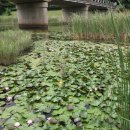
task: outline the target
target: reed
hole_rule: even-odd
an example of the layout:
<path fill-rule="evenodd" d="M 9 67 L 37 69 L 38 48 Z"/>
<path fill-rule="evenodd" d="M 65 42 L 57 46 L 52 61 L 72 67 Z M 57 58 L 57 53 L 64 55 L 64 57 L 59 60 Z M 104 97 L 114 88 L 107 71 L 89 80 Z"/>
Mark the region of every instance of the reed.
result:
<path fill-rule="evenodd" d="M 83 17 L 78 15 L 74 15 L 69 25 L 70 31 L 74 39 L 81 39 L 94 40 L 98 41 L 97 40 L 111 41 L 109 40 L 114 41 L 115 37 L 115 32 L 113 27 L 113 23 L 111 19 L 111 13 L 103 14 L 96 13 L 94 14 L 89 14 L 89 16 L 87 17 Z M 130 41 L 130 17 L 126 12 L 125 16 L 123 13 L 114 13 L 114 17 L 115 25 L 117 29 L 119 34 L 120 34 L 120 38 L 119 36 L 120 41 Z"/>
<path fill-rule="evenodd" d="M 23 52 L 31 47 L 31 40 L 30 33 L 26 32 L 18 31 L 3 31 L 5 32 L 0 32 L 0 64 L 3 65 L 8 65 L 12 63 L 16 62 L 16 61 L 18 57 L 19 56 L 23 54 Z"/>
<path fill-rule="evenodd" d="M 48 22 L 49 26 L 61 26 L 63 23 L 63 21 L 61 17 L 56 16 L 52 16 L 50 17 Z"/>
<path fill-rule="evenodd" d="M 14 30 L 18 29 L 17 18 L 14 16 L 0 16 L 0 31 L 8 30 L 12 29 L 10 30 Z"/>
<path fill-rule="evenodd" d="M 121 130 L 130 130 L 130 47 L 128 46 L 122 47 L 119 40 L 119 36 L 120 30 L 119 31 L 116 25 L 116 23 L 114 19 L 114 16 L 111 12 L 111 16 L 114 32 L 116 36 L 115 43 L 117 44 L 118 48 L 119 63 L 119 67 L 118 66 L 116 58 L 111 53 L 111 59 L 113 67 L 116 67 L 116 71 L 117 81 L 118 86 L 117 89 L 118 105 L 119 103 L 118 111 L 119 117 L 121 121 Z M 119 72 L 118 70 L 119 69 Z"/>

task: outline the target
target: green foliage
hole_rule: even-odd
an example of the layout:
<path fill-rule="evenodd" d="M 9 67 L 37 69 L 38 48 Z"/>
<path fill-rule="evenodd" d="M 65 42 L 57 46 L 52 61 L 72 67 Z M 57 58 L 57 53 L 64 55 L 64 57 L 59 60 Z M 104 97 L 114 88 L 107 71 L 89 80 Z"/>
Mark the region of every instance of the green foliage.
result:
<path fill-rule="evenodd" d="M 60 10 L 62 8 L 60 6 L 56 5 L 49 5 L 48 10 Z"/>
<path fill-rule="evenodd" d="M 17 30 L 18 29 L 18 25 L 17 18 L 14 16 L 0 16 L 0 31 L 9 30 Z"/>
<path fill-rule="evenodd" d="M 30 34 L 26 32 L 18 31 L 7 31 L 3 32 L 0 32 L 0 64 L 7 65 L 15 62 L 18 56 L 22 54 L 22 52 L 30 47 L 31 43 L 30 38 Z"/>
<path fill-rule="evenodd" d="M 115 67 L 115 70 L 117 77 L 118 86 L 116 91 L 114 92 L 117 94 L 119 107 L 118 108 L 118 112 L 121 122 L 121 129 L 125 130 L 129 130 L 130 128 L 130 48 L 128 47 L 123 48 L 120 44 L 119 41 L 119 33 L 115 25 L 115 22 L 113 18 L 114 17 L 112 13 L 111 16 L 113 23 L 113 27 L 115 31 L 116 37 L 115 41 L 118 47 L 119 63 L 119 65 L 116 58 L 115 60 L 115 56 L 113 52 L 113 54 L 111 54 L 111 59 L 113 67 Z"/>
<path fill-rule="evenodd" d="M 115 85 L 115 75 L 112 66 L 110 66 L 108 57 L 105 55 L 110 51 L 107 49 L 112 47 L 112 45 L 104 46 L 106 45 L 94 45 L 93 43 L 89 43 L 76 41 L 64 41 L 48 40 L 44 42 L 40 41 L 35 43 L 35 50 L 27 55 L 24 56 L 19 59 L 20 61 L 17 65 L 13 65 L 9 67 L 1 67 L 0 71 L 1 83 L 0 90 L 1 106 L 7 108 L 1 110 L 0 116 L 3 120 L 2 126 L 3 126 L 5 130 L 14 129 L 14 122 L 20 122 L 19 130 L 23 130 L 27 129 L 31 130 L 97 130 L 118 130 L 117 126 L 118 124 L 116 110 L 115 112 L 117 106 L 116 101 L 116 97 L 112 96 L 111 90 Z M 7 102 L 7 97 L 9 96 L 13 97 L 13 101 Z M 33 120 L 33 124 L 29 126 L 26 121 Z M 8 91 L 4 91 L 6 87 L 10 87 Z M 51 117 L 50 120 L 46 118 Z"/>
<path fill-rule="evenodd" d="M 130 9 L 130 4 L 125 4 L 125 7 L 129 9 Z"/>
<path fill-rule="evenodd" d="M 105 15 L 106 14 L 102 14 L 96 13 L 97 14 L 92 14 L 88 15 L 88 17 L 77 16 L 77 15 L 73 17 L 73 18 L 70 24 L 70 31 L 72 34 L 73 38 L 82 39 L 92 39 L 109 41 L 113 40 L 114 42 L 114 39 L 116 36 L 113 26 L 113 24 L 111 18 L 111 14 L 109 13 Z M 114 13 L 114 17 L 115 25 L 117 29 L 120 36 L 120 41 L 128 41 L 128 43 L 130 39 L 128 37 L 130 34 L 130 28 L 129 19 L 130 21 L 129 13 L 126 13 L 125 15 L 122 13 Z"/>
<path fill-rule="evenodd" d="M 11 15 L 11 9 L 12 11 L 15 7 L 14 4 L 10 2 L 7 0 L 0 0 L 0 15 L 4 15 L 2 14 L 7 15 Z"/>
<path fill-rule="evenodd" d="M 117 77 L 118 86 L 114 94 L 116 94 L 118 98 L 118 103 L 119 105 L 117 111 L 118 109 L 118 116 L 120 117 L 121 123 L 121 128 L 124 130 L 129 130 L 130 128 L 130 100 L 129 102 L 130 96 L 130 79 L 129 81 L 130 75 L 130 71 L 129 73 L 130 67 L 130 51 L 129 47 L 123 48 L 119 45 L 118 50 L 119 60 L 119 64 L 117 64 L 117 60 L 115 60 L 115 56 L 113 52 L 111 55 L 112 63 L 113 67 L 115 67 L 115 69 Z M 118 69 L 117 71 L 117 67 L 118 65 Z M 120 63 L 120 67 L 119 65 Z"/>
<path fill-rule="evenodd" d="M 119 103 L 120 101 L 119 108 L 119 112 L 122 122 L 122 128 L 125 130 L 126 130 L 130 129 L 130 113 L 129 115 L 130 111 L 129 113 L 130 109 L 130 100 L 129 102 L 130 96 L 130 78 L 129 80 L 130 76 L 130 50 L 129 48 L 124 51 L 127 51 L 127 53 L 123 53 L 125 52 L 119 47 L 119 51 L 120 63 L 120 67 L 121 71 L 120 75 L 121 79 L 120 78 L 121 82 L 119 85 Z"/>

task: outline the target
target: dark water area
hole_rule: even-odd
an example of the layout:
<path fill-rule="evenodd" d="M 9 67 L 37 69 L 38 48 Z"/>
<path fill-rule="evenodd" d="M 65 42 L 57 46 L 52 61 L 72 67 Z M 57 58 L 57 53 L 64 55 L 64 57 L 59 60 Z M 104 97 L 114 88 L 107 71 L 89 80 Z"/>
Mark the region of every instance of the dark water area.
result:
<path fill-rule="evenodd" d="M 68 26 L 66 25 L 54 25 L 56 26 L 49 25 L 48 27 L 48 31 L 41 31 L 43 30 L 37 31 L 32 31 L 32 40 L 35 41 L 48 39 L 59 40 L 59 39 L 62 40 L 64 39 L 64 35 L 67 33 L 64 33 L 68 31 Z"/>
<path fill-rule="evenodd" d="M 0 130 L 3 130 L 3 128 L 4 127 L 0 126 Z"/>

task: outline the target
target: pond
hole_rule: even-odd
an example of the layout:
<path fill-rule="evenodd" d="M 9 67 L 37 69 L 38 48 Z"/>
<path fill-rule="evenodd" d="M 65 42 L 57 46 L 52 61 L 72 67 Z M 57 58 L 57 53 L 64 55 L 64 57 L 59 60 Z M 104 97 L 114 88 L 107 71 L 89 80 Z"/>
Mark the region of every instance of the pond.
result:
<path fill-rule="evenodd" d="M 29 52 L 18 58 L 17 63 L 11 65 L 6 67 L 0 66 L 0 111 L 0 130 L 4 127 L 4 130 L 12 130 L 16 129 L 25 130 L 90 130 L 119 130 L 119 126 L 118 119 L 116 111 L 117 105 L 116 100 L 118 99 L 112 94 L 111 90 L 116 86 L 116 81 L 115 72 L 110 64 L 110 60 L 107 54 L 109 53 L 110 49 L 116 51 L 117 48 L 111 44 L 108 45 L 103 43 L 96 44 L 92 42 L 80 41 L 70 41 L 66 39 L 62 40 L 64 36 L 63 33 L 68 29 L 67 25 L 60 25 L 59 26 L 55 25 L 49 25 L 49 33 L 51 38 L 45 39 L 46 38 L 39 39 L 35 39 L 34 45 L 33 49 Z"/>

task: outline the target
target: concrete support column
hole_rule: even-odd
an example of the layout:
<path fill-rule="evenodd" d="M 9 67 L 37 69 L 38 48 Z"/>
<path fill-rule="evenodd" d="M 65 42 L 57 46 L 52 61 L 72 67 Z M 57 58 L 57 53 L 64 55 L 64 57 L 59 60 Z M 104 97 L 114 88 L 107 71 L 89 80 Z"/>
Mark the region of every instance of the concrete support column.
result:
<path fill-rule="evenodd" d="M 89 6 L 84 6 L 86 7 L 66 7 L 62 8 L 63 16 L 64 23 L 65 22 L 69 22 L 74 14 L 77 14 L 81 16 L 87 17 L 88 15 Z"/>
<path fill-rule="evenodd" d="M 18 22 L 20 29 L 24 29 L 39 30 L 48 30 L 48 12 L 47 10 L 48 6 L 48 2 L 44 1 L 41 0 L 41 2 L 37 1 L 39 2 L 36 1 L 32 2 L 16 3 L 17 11 Z"/>

